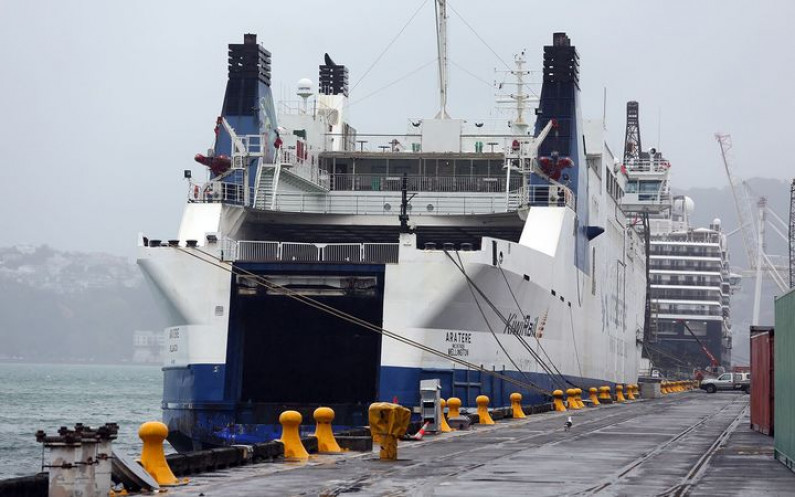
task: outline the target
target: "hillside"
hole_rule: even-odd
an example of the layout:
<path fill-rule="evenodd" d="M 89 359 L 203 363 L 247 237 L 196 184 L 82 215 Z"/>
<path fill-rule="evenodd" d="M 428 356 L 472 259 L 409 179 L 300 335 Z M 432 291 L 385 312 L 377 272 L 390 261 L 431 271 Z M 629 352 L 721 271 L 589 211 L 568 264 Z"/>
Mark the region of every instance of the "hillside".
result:
<path fill-rule="evenodd" d="M 30 361 L 85 361 L 111 363 L 130 360 L 132 353 L 132 333 L 138 329 L 163 329 L 162 318 L 158 315 L 137 265 L 124 258 L 100 253 L 61 252 L 45 246 L 35 247 L 21 247 L 0 248 L 0 344 L 0 359 L 22 359 Z"/>

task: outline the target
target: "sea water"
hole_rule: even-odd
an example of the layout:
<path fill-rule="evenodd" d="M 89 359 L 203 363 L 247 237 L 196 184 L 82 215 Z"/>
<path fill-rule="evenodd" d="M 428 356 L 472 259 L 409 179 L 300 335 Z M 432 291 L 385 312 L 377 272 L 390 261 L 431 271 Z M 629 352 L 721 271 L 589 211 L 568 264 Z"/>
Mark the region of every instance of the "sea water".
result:
<path fill-rule="evenodd" d="M 78 421 L 93 428 L 108 422 L 116 422 L 119 426 L 119 434 L 112 447 L 130 456 L 139 456 L 141 444 L 136 432 L 143 422 L 161 419 L 162 372 L 159 366 L 119 365 L 85 365 L 0 363 L 0 479 L 34 474 L 42 470 L 42 445 L 35 440 L 35 432 L 40 429 L 54 436 L 61 425 L 73 428 Z"/>

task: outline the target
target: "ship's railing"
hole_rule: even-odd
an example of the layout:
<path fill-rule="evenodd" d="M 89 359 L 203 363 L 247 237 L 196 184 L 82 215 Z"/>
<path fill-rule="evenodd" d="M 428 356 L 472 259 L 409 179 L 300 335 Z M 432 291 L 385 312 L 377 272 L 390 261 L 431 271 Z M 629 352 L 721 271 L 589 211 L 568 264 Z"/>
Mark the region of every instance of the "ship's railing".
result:
<path fill-rule="evenodd" d="M 383 215 L 397 216 L 400 210 L 401 192 L 397 191 L 386 194 L 349 193 L 336 191 L 329 194 L 309 192 L 280 192 L 276 199 L 275 210 L 293 212 L 352 214 Z M 413 216 L 432 215 L 455 215 L 505 212 L 517 210 L 519 203 L 518 190 L 506 196 L 504 192 L 488 193 L 435 194 L 426 192 L 417 193 L 408 204 L 409 214 Z"/>
<path fill-rule="evenodd" d="M 399 243 L 307 243 L 264 241 L 236 241 L 234 253 L 237 261 L 250 262 L 303 262 L 346 263 L 392 264 L 398 262 Z"/>
<path fill-rule="evenodd" d="M 641 159 L 637 160 L 630 160 L 625 166 L 628 172 L 633 173 L 639 172 L 642 173 L 663 173 L 668 171 L 671 166 L 670 162 L 664 159 Z"/>
<path fill-rule="evenodd" d="M 476 176 L 472 177 L 444 177 L 407 176 L 407 189 L 411 192 L 505 192 L 507 179 L 503 176 L 497 177 Z M 332 174 L 330 178 L 330 189 L 340 191 L 400 191 L 402 186 L 402 175 L 342 174 Z M 521 184 L 521 177 L 517 175 L 509 180 L 510 190 L 517 190 Z"/>
<path fill-rule="evenodd" d="M 243 205 L 244 201 L 244 186 L 238 183 L 215 181 L 211 181 L 204 183 L 191 182 L 189 182 L 188 197 L 188 202 L 210 203 L 219 202 L 239 205 Z M 254 199 L 254 188 L 249 188 L 249 198 Z"/>
<path fill-rule="evenodd" d="M 549 185 L 528 185 L 521 187 L 518 191 L 518 197 L 521 199 L 522 205 L 540 206 L 568 207 L 576 211 L 575 197 L 572 191 L 563 185 L 551 184 Z"/>
<path fill-rule="evenodd" d="M 509 157 L 529 157 L 534 137 L 502 134 L 472 132 L 462 129 L 458 137 L 458 143 L 450 153 L 480 154 L 499 154 Z M 416 133 L 398 134 L 368 134 L 356 133 L 355 142 L 349 151 L 390 154 L 429 153 L 431 148 L 426 149 L 419 126 Z M 327 137 L 346 137 L 348 135 L 327 133 Z"/>

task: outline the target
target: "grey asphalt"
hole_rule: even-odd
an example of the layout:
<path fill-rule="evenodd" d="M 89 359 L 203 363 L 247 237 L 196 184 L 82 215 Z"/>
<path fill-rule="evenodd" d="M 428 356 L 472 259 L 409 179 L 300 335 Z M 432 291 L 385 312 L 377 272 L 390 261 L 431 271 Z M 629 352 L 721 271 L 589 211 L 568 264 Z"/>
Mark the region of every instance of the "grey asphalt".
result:
<path fill-rule="evenodd" d="M 315 455 L 306 463 L 281 462 L 253 465 L 193 477 L 187 486 L 169 489 L 171 496 L 397 496 L 401 495 L 449 497 L 506 495 L 701 496 L 795 496 L 795 474 L 772 458 L 772 439 L 748 429 L 748 395 L 736 392 L 712 394 L 696 391 L 669 395 L 659 399 L 559 413 L 536 414 L 520 421 L 504 420 L 493 426 L 475 426 L 473 430 L 427 437 L 422 442 L 400 442 L 398 462 L 379 461 L 377 452 L 340 455 Z M 564 420 L 571 414 L 574 423 L 570 431 L 564 431 Z"/>

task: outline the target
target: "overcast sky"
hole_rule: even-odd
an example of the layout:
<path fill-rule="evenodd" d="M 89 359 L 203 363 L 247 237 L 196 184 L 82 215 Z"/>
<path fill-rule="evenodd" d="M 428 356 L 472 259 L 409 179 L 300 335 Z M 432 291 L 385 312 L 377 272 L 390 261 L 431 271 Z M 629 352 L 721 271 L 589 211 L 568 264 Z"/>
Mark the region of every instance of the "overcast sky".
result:
<path fill-rule="evenodd" d="M 273 86 L 276 98 L 293 94 L 296 80 L 305 76 L 315 81 L 324 51 L 349 68 L 351 85 L 360 82 L 351 95 L 352 124 L 361 132 L 403 132 L 407 117 L 428 117 L 436 113 L 436 69 L 431 63 L 383 91 L 372 93 L 436 58 L 433 0 L 257 2 L 205 1 L 38 1 L 4 0 L 0 4 L 0 153 L 5 181 L 0 202 L 0 245 L 46 243 L 58 249 L 104 251 L 133 257 L 137 231 L 164 240 L 176 235 L 186 192 L 181 170 L 189 168 L 202 178 L 203 168 L 192 161 L 193 155 L 210 147 L 215 117 L 219 114 L 225 85 L 227 43 L 241 43 L 243 33 L 252 32 L 273 55 Z M 486 84 L 514 53 L 526 48 L 530 70 L 540 70 L 543 44 L 550 44 L 553 31 L 567 31 L 581 58 L 581 82 L 584 117 L 602 117 L 603 89 L 607 87 L 607 124 L 611 148 L 622 151 L 626 100 L 639 100 L 644 149 L 657 144 L 659 121 L 662 150 L 674 165 L 674 188 L 726 185 L 714 132 L 732 133 L 738 175 L 788 178 L 795 174 L 792 155 L 795 78 L 795 2 L 789 1 L 512 1 L 453 0 L 449 28 L 451 66 L 449 111 L 453 116 L 477 121 L 493 108 L 493 90 Z M 363 75 L 421 4 L 419 14 L 365 79 Z M 460 19 L 464 17 L 488 47 Z"/>

